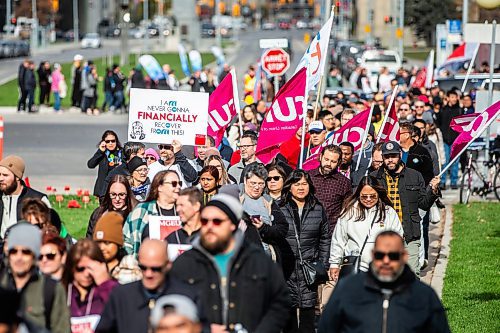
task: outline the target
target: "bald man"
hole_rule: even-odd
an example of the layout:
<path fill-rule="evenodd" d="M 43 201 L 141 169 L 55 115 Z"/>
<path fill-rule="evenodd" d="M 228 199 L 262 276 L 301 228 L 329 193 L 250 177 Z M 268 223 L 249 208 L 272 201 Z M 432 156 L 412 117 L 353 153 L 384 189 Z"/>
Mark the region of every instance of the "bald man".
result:
<path fill-rule="evenodd" d="M 147 333 L 150 326 L 149 320 L 150 312 L 159 297 L 170 294 L 179 294 L 187 296 L 198 304 L 198 299 L 193 292 L 188 286 L 179 281 L 172 278 L 168 273 L 171 267 L 171 263 L 168 258 L 167 247 L 164 241 L 147 239 L 142 243 L 138 253 L 139 268 L 141 269 L 143 275 L 142 280 L 116 287 L 111 294 L 108 302 L 104 310 L 96 332 L 137 333 Z"/>

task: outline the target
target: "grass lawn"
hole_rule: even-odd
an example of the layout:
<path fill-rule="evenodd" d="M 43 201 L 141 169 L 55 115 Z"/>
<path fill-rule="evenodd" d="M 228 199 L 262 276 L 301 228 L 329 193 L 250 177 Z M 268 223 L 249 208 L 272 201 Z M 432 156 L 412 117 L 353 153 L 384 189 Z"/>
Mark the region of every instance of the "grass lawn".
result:
<path fill-rule="evenodd" d="M 56 200 L 56 195 L 50 195 L 49 199 L 52 206 L 58 213 L 69 232 L 75 239 L 79 239 L 85 237 L 89 218 L 94 209 L 98 207 L 98 201 L 94 196 L 90 196 L 91 201 L 85 206 L 80 198 L 75 195 L 63 195 L 64 200 L 59 204 Z M 82 208 L 67 208 L 69 200 L 77 200 L 81 207 Z"/>
<path fill-rule="evenodd" d="M 454 205 L 453 237 L 451 244 L 450 255 L 444 282 L 443 297 L 443 302 L 446 308 L 452 332 L 500 332 L 500 220 L 499 216 L 500 210 L 500 203 L 473 203 L 469 205 Z"/>
<path fill-rule="evenodd" d="M 18 98 L 17 78 L 0 86 L 0 106 L 16 106 Z M 177 53 L 163 53 L 159 54 L 152 54 L 158 61 L 160 65 L 168 63 L 175 72 L 178 79 L 182 79 L 184 75 L 181 68 L 179 57 Z M 68 88 L 68 94 L 62 101 L 62 108 L 71 106 L 71 94 L 72 90 L 71 85 L 71 63 L 62 64 L 63 72 Z M 103 78 L 105 74 L 106 65 L 106 58 L 92 59 L 97 66 L 99 76 Z M 129 58 L 129 64 L 122 67 L 122 72 L 128 77 L 130 69 L 134 67 L 136 63 L 136 55 L 131 54 Z M 98 106 L 101 106 L 104 99 L 103 86 L 103 82 L 98 83 Z M 204 65 L 211 63 L 215 60 L 214 56 L 210 53 L 202 53 L 202 60 Z M 35 100 L 38 104 L 38 99 L 39 89 L 37 88 L 35 95 Z M 119 63 L 119 57 L 115 56 L 113 59 L 113 63 Z M 51 95 L 51 102 L 53 102 L 53 98 Z"/>
<path fill-rule="evenodd" d="M 426 60 L 430 52 L 430 48 L 405 48 L 404 51 L 404 58 L 418 60 Z"/>

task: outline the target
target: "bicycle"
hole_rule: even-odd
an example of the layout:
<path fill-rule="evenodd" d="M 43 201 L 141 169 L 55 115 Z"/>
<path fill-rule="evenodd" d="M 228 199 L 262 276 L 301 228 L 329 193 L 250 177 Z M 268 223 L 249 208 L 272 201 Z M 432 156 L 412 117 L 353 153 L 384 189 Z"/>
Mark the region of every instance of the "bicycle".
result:
<path fill-rule="evenodd" d="M 464 204 L 468 203 L 471 195 L 476 195 L 485 199 L 490 193 L 494 193 L 498 201 L 500 201 L 500 161 L 498 158 L 494 158 L 497 154 L 496 150 L 492 152 L 488 161 L 484 161 L 483 164 L 488 170 L 487 175 L 480 171 L 476 159 L 477 161 L 478 149 L 471 149 L 466 152 L 467 156 L 467 164 L 460 183 L 460 203 Z"/>

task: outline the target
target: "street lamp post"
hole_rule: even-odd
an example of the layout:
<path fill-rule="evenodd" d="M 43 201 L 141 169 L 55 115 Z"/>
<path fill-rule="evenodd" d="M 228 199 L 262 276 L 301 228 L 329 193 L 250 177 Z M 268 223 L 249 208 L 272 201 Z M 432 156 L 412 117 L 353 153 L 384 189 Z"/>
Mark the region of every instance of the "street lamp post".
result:
<path fill-rule="evenodd" d="M 11 15 L 12 11 L 11 6 L 11 1 L 13 0 L 7 0 L 6 9 L 6 23 L 7 35 L 10 35 L 11 31 Z"/>
<path fill-rule="evenodd" d="M 37 15 L 37 11 L 36 0 L 32 0 L 32 16 L 31 37 L 31 51 L 34 52 L 38 45 L 38 32 Z"/>
<path fill-rule="evenodd" d="M 79 17 L 78 4 L 78 0 L 73 0 L 73 21 L 74 39 L 74 43 L 77 44 L 79 43 Z"/>
<path fill-rule="evenodd" d="M 149 10 L 149 0 L 143 0 L 143 18 L 145 26 L 145 36 L 144 40 L 145 46 L 144 44 L 144 49 L 147 53 L 149 50 L 149 34 L 148 30 Z"/>
<path fill-rule="evenodd" d="M 469 1 L 467 0 L 463 0 L 462 9 L 462 31 L 465 31 L 465 27 L 468 22 L 468 17 Z"/>
<path fill-rule="evenodd" d="M 402 61 L 403 60 L 404 52 L 404 14 L 405 0 L 399 0 L 399 26 L 400 32 L 399 39 L 399 43 L 398 47 L 401 60 Z"/>

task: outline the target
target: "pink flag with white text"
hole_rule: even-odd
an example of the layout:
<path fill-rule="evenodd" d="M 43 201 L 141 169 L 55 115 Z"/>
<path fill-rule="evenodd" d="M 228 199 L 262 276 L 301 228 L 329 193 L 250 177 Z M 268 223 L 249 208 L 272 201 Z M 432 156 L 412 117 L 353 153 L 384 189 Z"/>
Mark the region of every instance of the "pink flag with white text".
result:
<path fill-rule="evenodd" d="M 379 131 L 378 135 L 380 138 L 377 142 L 382 142 L 395 141 L 399 143 L 400 137 L 400 129 L 395 104 L 394 102 L 390 110 L 386 121 L 383 128 Z"/>
<path fill-rule="evenodd" d="M 450 160 L 462 152 L 465 147 L 474 140 L 479 137 L 486 127 L 491 123 L 490 120 L 495 119 L 500 113 L 500 100 L 492 105 L 487 108 L 487 109 L 477 116 L 475 120 L 469 123 L 455 140 L 452 145 L 451 149 Z"/>
<path fill-rule="evenodd" d="M 303 121 L 303 108 L 305 96 L 306 78 L 306 69 L 304 68 L 296 73 L 278 92 L 273 102 L 268 111 L 260 129 L 256 152 L 257 157 L 263 164 L 268 164 L 279 152 L 279 146 L 295 134 L 302 125 Z"/>
<path fill-rule="evenodd" d="M 234 116 L 237 115 L 238 109 L 236 103 L 239 103 L 236 85 L 235 74 L 234 70 L 231 70 L 217 87 L 213 93 L 209 96 L 209 113 L 207 133 L 215 139 L 216 147 L 220 144 L 226 130 Z"/>
<path fill-rule="evenodd" d="M 479 115 L 479 113 L 473 113 L 471 114 L 463 115 L 452 118 L 450 125 L 451 128 L 458 133 L 461 133 L 468 128 L 468 127 Z"/>
<path fill-rule="evenodd" d="M 320 146 L 311 150 L 311 156 L 304 162 L 303 167 L 304 170 L 311 170 L 319 167 L 319 157 L 321 152 L 325 146 L 332 144 L 338 145 L 343 142 L 349 141 L 354 145 L 355 151 L 361 148 L 363 137 L 368 124 L 371 120 L 369 117 L 370 113 L 368 108 L 355 116 L 337 131 L 327 140 Z"/>

